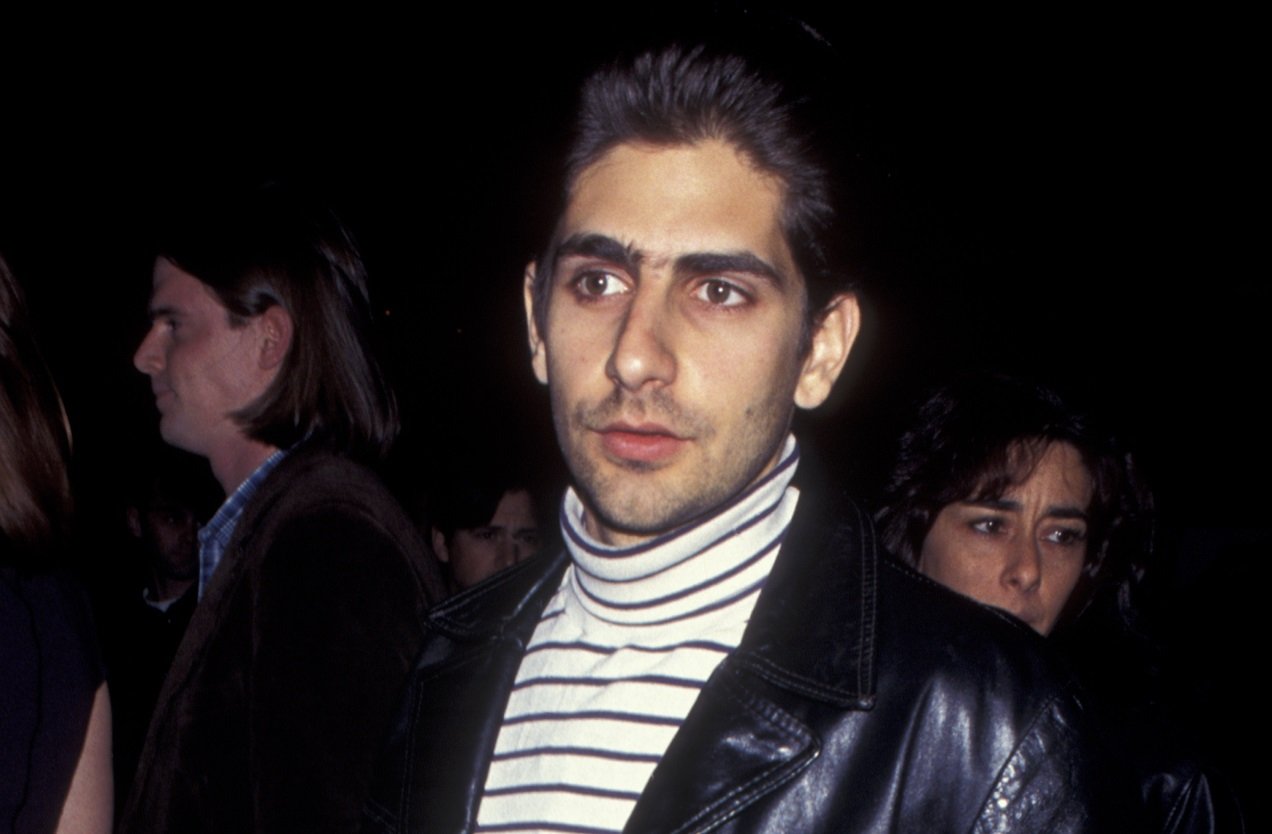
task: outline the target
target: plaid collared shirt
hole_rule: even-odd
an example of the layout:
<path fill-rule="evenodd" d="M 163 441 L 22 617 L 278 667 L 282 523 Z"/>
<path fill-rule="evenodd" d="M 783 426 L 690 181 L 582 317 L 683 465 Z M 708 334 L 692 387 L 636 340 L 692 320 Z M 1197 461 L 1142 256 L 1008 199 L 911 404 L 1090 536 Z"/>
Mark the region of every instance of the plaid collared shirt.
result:
<path fill-rule="evenodd" d="M 280 449 L 269 456 L 248 478 L 244 480 L 210 520 L 198 532 L 199 548 L 199 568 L 198 599 L 202 599 L 206 588 L 221 560 L 245 507 L 271 472 L 285 457 L 288 450 Z"/>

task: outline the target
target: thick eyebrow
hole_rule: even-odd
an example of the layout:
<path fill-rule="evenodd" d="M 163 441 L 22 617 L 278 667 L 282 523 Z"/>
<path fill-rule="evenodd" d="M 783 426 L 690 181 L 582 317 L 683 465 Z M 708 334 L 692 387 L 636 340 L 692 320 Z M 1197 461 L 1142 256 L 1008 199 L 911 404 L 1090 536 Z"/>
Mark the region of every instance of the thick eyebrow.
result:
<path fill-rule="evenodd" d="M 687 274 L 698 275 L 717 273 L 740 273 L 758 276 L 783 289 L 790 285 L 787 277 L 773 266 L 749 251 L 734 252 L 701 252 L 684 254 L 676 259 L 676 271 Z M 600 258 L 620 266 L 632 274 L 637 274 L 645 255 L 631 245 L 599 233 L 579 233 L 566 238 L 556 247 L 554 268 L 561 257 L 576 256 Z"/>
<path fill-rule="evenodd" d="M 751 252 L 744 251 L 729 253 L 718 253 L 710 252 L 685 254 L 679 257 L 676 262 L 677 271 L 694 275 L 704 275 L 714 273 L 739 273 L 757 276 L 767 280 L 778 289 L 786 289 L 789 285 L 787 277 L 774 267 Z"/>
<path fill-rule="evenodd" d="M 632 247 L 608 236 L 597 233 L 582 233 L 572 235 L 561 242 L 556 249 L 553 266 L 554 270 L 562 257 L 577 256 L 599 258 L 621 266 L 629 272 L 636 273 L 643 258 L 642 253 Z"/>
<path fill-rule="evenodd" d="M 1052 506 L 1047 508 L 1044 514 L 1047 517 L 1065 519 L 1080 520 L 1084 522 L 1088 522 L 1088 514 L 1084 511 L 1076 507 L 1066 506 Z"/>
<path fill-rule="evenodd" d="M 1019 511 L 1024 507 L 1020 502 L 1003 499 L 978 499 L 958 502 L 964 505 L 1002 511 Z M 1053 505 L 1046 508 L 1043 516 L 1048 517 L 1088 521 L 1088 515 L 1084 510 L 1071 506 Z"/>

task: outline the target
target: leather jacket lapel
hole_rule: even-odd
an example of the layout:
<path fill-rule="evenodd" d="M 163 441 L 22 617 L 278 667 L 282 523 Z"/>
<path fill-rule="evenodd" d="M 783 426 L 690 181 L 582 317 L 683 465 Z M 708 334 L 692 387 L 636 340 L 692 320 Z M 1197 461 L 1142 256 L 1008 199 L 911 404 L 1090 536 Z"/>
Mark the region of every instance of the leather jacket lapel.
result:
<path fill-rule="evenodd" d="M 802 495 L 788 535 L 733 658 L 754 674 L 778 687 L 840 707 L 870 708 L 875 696 L 875 643 L 878 554 L 871 522 L 850 499 L 823 501 Z"/>
<path fill-rule="evenodd" d="M 459 651 L 443 665 L 412 681 L 406 717 L 413 718 L 426 710 L 427 719 L 412 724 L 405 735 L 394 731 L 393 738 L 406 741 L 402 756 L 390 748 L 388 755 L 406 762 L 406 783 L 419 786 L 414 793 L 417 802 L 403 809 L 401 831 L 419 831 L 424 819 L 441 831 L 469 831 L 474 824 L 492 751 L 500 728 L 500 721 L 480 720 L 486 716 L 501 716 L 524 649 L 515 638 L 495 638 Z M 433 761 L 419 760 L 409 754 L 414 749 L 446 751 Z"/>
<path fill-rule="evenodd" d="M 711 830 L 796 776 L 819 755 L 821 741 L 801 718 L 813 703 L 841 709 L 870 709 L 874 699 L 873 670 L 877 557 L 870 523 L 851 502 L 831 513 L 802 498 L 791 528 L 738 649 L 723 662 L 701 692 L 634 809 L 625 830 L 682 832 Z M 829 525 L 827 518 L 844 520 Z"/>
<path fill-rule="evenodd" d="M 393 802 L 398 808 L 381 810 L 370 804 L 367 811 L 373 818 L 389 812 L 381 822 L 397 819 L 392 831 L 472 831 L 505 707 L 528 642 L 549 599 L 558 587 L 567 561 L 564 552 L 527 561 L 476 588 L 436 607 L 429 617 L 430 630 L 437 634 L 417 660 L 404 709 L 400 712 L 383 759 L 400 764 L 400 783 L 410 788 Z M 416 759 L 415 751 L 435 751 L 427 760 Z"/>
<path fill-rule="evenodd" d="M 724 821 L 801 772 L 820 753 L 818 740 L 805 724 L 753 689 L 745 674 L 728 661 L 724 662 L 700 693 L 696 703 L 649 781 L 624 830 L 631 832 L 682 832 L 707 830 Z"/>

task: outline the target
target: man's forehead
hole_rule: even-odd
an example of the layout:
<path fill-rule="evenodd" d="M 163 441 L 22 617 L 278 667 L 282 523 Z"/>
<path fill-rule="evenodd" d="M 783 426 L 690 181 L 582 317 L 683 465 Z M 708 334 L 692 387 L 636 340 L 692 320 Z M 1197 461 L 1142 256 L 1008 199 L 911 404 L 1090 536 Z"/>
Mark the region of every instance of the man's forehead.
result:
<path fill-rule="evenodd" d="M 206 308 L 209 301 L 228 315 L 229 312 L 214 289 L 166 258 L 161 257 L 156 260 L 153 274 L 150 306 L 152 314 L 160 312 L 187 311 L 195 307 Z"/>
<path fill-rule="evenodd" d="M 724 139 L 710 138 L 691 143 L 662 144 L 640 141 L 622 142 L 614 145 L 576 172 L 567 190 L 566 217 L 578 202 L 581 192 L 591 191 L 597 179 L 608 185 L 618 181 L 629 186 L 633 185 L 626 172 L 635 169 L 642 173 L 655 173 L 668 190 L 684 194 L 697 190 L 715 191 L 720 189 L 722 180 L 740 177 L 740 184 L 753 191 L 762 192 L 780 205 L 785 197 L 785 184 L 780 177 L 759 167 L 745 150 Z"/>
<path fill-rule="evenodd" d="M 583 181 L 626 157 L 639 156 L 669 159 L 684 159 L 696 150 L 706 150 L 722 159 L 727 158 L 738 163 L 753 173 L 756 178 L 768 181 L 773 188 L 781 193 L 786 187 L 781 176 L 762 167 L 745 148 L 727 139 L 718 137 L 706 137 L 695 141 L 665 143 L 635 139 L 615 143 L 606 148 L 589 161 L 573 170 L 567 183 L 567 196 L 571 197 Z"/>
<path fill-rule="evenodd" d="M 756 168 L 738 148 L 719 140 L 707 140 L 691 145 L 658 146 L 641 143 L 618 144 L 581 171 L 569 193 L 569 199 L 555 235 L 556 247 L 588 237 L 616 241 L 650 266 L 666 265 L 686 253 L 750 253 L 783 273 L 795 273 L 782 222 L 783 190 L 780 180 Z"/>

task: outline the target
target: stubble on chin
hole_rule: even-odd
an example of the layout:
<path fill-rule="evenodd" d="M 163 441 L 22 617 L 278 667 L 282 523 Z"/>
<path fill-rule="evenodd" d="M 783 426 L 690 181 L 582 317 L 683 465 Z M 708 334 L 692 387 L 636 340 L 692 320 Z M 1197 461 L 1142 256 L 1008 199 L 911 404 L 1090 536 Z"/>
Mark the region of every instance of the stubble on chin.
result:
<path fill-rule="evenodd" d="M 552 405 L 556 432 L 576 488 L 589 514 L 604 528 L 631 535 L 651 535 L 678 525 L 682 516 L 690 518 L 697 514 L 698 509 L 681 506 L 699 496 L 685 495 L 672 484 L 670 488 L 657 482 L 658 473 L 677 463 L 617 459 L 607 456 L 601 446 L 600 432 L 617 422 L 656 424 L 692 444 L 700 444 L 714 436 L 716 430 L 708 420 L 681 405 L 666 391 L 656 390 L 638 395 L 616 388 L 600 402 L 567 404 L 554 397 Z"/>

